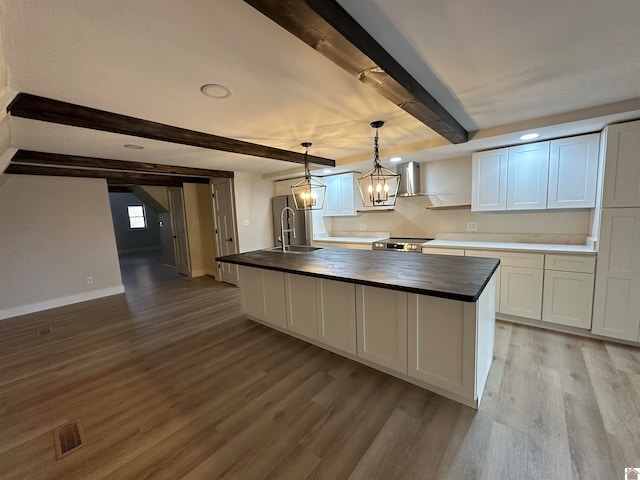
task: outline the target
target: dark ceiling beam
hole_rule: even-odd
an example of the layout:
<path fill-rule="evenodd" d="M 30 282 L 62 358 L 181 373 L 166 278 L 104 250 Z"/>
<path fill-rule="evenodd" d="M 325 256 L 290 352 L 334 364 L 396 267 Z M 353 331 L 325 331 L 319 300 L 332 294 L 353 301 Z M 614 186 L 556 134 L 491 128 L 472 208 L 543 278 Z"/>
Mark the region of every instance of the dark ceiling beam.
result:
<path fill-rule="evenodd" d="M 348 72 L 454 144 L 463 143 L 469 141 L 469 132 L 361 26 L 334 0 L 244 0 L 250 5 Z"/>
<path fill-rule="evenodd" d="M 133 172 L 124 172 L 108 170 L 101 170 L 46 166 L 21 164 L 11 162 L 4 172 L 6 174 L 35 175 L 72 177 L 93 178 L 102 178 L 106 179 L 109 185 L 140 185 L 163 186 L 182 186 L 183 183 L 194 183 L 205 184 L 209 183 L 209 178 L 201 177 L 191 177 L 141 173 Z"/>
<path fill-rule="evenodd" d="M 108 191 L 111 193 L 132 193 L 132 186 L 128 185 L 108 185 Z"/>
<path fill-rule="evenodd" d="M 116 170 L 134 172 L 162 174 L 170 175 L 227 178 L 234 178 L 234 172 L 229 171 L 194 168 L 139 162 L 117 160 L 101 158 L 49 153 L 26 150 L 18 150 L 14 155 L 12 159 L 12 163 L 46 165 L 62 167 L 81 167 L 105 170 Z"/>
<path fill-rule="evenodd" d="M 115 133 L 204 148 L 301 164 L 305 164 L 305 155 L 302 153 L 275 148 L 177 127 L 69 103 L 20 92 L 7 107 L 7 112 L 13 116 Z M 309 155 L 308 160 L 312 164 L 335 167 L 335 160 Z"/>

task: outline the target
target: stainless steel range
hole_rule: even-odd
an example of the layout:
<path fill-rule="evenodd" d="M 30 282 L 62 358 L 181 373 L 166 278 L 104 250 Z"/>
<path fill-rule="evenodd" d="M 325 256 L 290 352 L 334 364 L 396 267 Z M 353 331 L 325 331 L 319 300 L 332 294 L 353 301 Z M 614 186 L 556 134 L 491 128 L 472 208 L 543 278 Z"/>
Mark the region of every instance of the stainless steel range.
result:
<path fill-rule="evenodd" d="M 415 253 L 421 253 L 421 244 L 434 239 L 432 238 L 403 238 L 391 237 L 391 238 L 379 241 L 373 242 L 372 247 L 373 250 L 380 250 L 395 251 Z"/>

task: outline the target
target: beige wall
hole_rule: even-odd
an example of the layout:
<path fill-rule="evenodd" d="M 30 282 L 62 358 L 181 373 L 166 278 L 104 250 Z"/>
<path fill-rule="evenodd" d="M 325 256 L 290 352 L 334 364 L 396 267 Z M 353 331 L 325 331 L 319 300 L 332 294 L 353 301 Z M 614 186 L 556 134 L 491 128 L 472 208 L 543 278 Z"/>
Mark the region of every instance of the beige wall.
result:
<path fill-rule="evenodd" d="M 183 183 L 185 211 L 191 268 L 191 276 L 195 277 L 207 274 L 215 277 L 215 248 L 213 232 L 210 190 L 209 184 L 193 184 Z"/>
<path fill-rule="evenodd" d="M 273 246 L 273 232 L 271 206 L 271 199 L 273 195 L 273 181 L 263 180 L 259 174 L 236 172 L 234 180 L 237 224 L 239 241 L 239 251 L 243 252 L 266 248 Z M 245 220 L 248 220 L 249 225 L 245 225 Z"/>
<path fill-rule="evenodd" d="M 364 223 L 367 231 L 390 231 L 394 236 L 433 237 L 439 233 L 466 233 L 466 222 L 471 221 L 478 223 L 478 233 L 551 234 L 559 234 L 590 235 L 591 210 L 585 209 L 554 211 L 509 213 L 505 212 L 471 212 L 469 208 L 456 210 L 427 210 L 426 206 L 432 204 L 453 204 L 470 203 L 471 195 L 471 156 L 461 158 L 421 164 L 421 171 L 423 190 L 427 193 L 437 195 L 433 197 L 424 197 L 398 198 L 395 211 L 389 212 L 364 212 L 355 217 L 333 217 L 333 232 L 359 231 L 359 224 Z"/>
<path fill-rule="evenodd" d="M 107 189 L 106 180 L 37 176 L 3 175 L 6 179 L 0 194 L 0 312 L 0 319 L 8 317 L 123 292 Z M 87 276 L 93 276 L 93 284 L 87 284 Z"/>

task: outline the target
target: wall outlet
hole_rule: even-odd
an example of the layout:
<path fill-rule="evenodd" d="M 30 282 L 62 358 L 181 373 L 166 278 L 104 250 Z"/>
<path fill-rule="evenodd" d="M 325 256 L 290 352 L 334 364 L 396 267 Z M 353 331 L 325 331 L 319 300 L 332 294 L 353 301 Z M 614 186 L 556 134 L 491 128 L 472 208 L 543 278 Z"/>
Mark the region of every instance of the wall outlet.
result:
<path fill-rule="evenodd" d="M 249 226 L 250 224 L 250 222 L 248 218 L 245 218 L 243 221 L 243 225 L 245 226 Z"/>
<path fill-rule="evenodd" d="M 93 284 L 94 281 L 93 276 L 87 276 L 86 280 L 87 284 Z"/>
<path fill-rule="evenodd" d="M 366 230 L 366 224 L 364 223 L 359 223 L 359 230 L 362 231 Z"/>
<path fill-rule="evenodd" d="M 478 230 L 478 226 L 477 222 L 466 222 L 466 230 L 469 231 L 476 231 Z"/>

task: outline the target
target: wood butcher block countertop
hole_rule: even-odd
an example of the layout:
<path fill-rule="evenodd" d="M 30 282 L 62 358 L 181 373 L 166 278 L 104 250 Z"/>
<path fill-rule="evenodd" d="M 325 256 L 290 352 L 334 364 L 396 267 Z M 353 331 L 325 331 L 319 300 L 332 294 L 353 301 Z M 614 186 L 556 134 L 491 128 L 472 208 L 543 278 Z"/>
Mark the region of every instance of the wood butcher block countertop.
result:
<path fill-rule="evenodd" d="M 284 253 L 277 251 L 261 250 L 215 258 L 217 261 L 328 279 L 468 302 L 476 302 L 484 288 L 499 264 L 499 260 L 486 258 L 379 251 L 360 250 L 337 248 L 324 248 L 308 253 Z"/>

